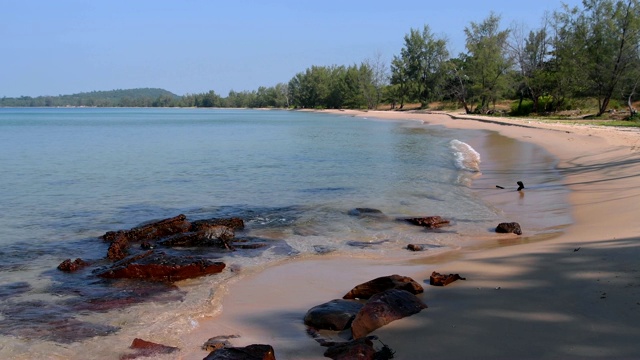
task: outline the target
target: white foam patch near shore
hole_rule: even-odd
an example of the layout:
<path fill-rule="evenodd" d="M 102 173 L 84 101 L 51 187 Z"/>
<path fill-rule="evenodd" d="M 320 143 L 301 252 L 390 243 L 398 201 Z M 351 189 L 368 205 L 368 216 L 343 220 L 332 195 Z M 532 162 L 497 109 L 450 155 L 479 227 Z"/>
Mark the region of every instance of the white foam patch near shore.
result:
<path fill-rule="evenodd" d="M 473 172 L 480 172 L 480 167 L 481 159 L 480 155 L 473 147 L 466 143 L 455 139 L 450 141 L 450 147 L 454 152 L 456 165 L 459 169 L 468 171 Z"/>

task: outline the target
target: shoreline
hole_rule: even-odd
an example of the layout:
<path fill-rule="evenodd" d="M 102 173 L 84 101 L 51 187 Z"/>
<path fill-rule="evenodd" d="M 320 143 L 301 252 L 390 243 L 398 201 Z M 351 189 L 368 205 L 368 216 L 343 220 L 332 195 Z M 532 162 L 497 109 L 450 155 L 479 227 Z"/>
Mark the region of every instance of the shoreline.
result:
<path fill-rule="evenodd" d="M 249 274 L 230 285 L 223 301 L 224 311 L 214 319 L 200 319 L 198 328 L 182 338 L 183 359 L 200 359 L 208 353 L 196 350 L 210 337 L 240 332 L 243 337 L 233 340 L 234 347 L 263 342 L 274 346 L 277 359 L 322 359 L 323 348 L 305 333 L 302 318 L 309 308 L 343 295 L 344 289 L 336 288 L 334 278 L 339 275 L 341 284 L 357 284 L 376 277 L 396 273 L 412 277 L 423 285 L 432 271 L 461 274 L 468 281 L 459 281 L 445 288 L 425 286 L 423 299 L 429 308 L 418 314 L 390 324 L 372 333 L 395 351 L 397 359 L 436 358 L 640 358 L 640 350 L 634 345 L 640 335 L 640 226 L 636 219 L 640 209 L 640 155 L 636 150 L 640 143 L 640 133 L 589 126 L 540 123 L 534 120 L 517 120 L 436 113 L 337 110 L 323 112 L 370 118 L 422 121 L 426 126 L 439 125 L 452 129 L 495 131 L 510 138 L 539 145 L 560 160 L 557 166 L 571 192 L 569 196 L 574 222 L 559 235 L 550 240 L 449 254 L 437 257 L 413 257 L 401 263 L 396 260 L 327 257 L 286 261 L 255 274 Z"/>

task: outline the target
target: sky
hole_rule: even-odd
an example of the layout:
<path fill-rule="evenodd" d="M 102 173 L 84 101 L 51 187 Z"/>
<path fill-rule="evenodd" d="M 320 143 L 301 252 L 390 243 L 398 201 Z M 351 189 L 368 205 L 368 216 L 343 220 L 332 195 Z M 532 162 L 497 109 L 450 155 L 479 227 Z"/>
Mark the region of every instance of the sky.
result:
<path fill-rule="evenodd" d="M 0 0 L 0 97 L 63 95 L 94 91 L 140 88 L 162 88 L 179 95 L 212 91 L 225 97 L 230 90 L 241 91 L 288 82 L 296 74 L 312 66 L 350 65 L 378 57 L 388 64 L 402 50 L 404 36 L 412 29 L 421 29 L 427 24 L 433 33 L 447 39 L 452 57 L 464 51 L 464 29 L 472 22 L 480 23 L 493 12 L 501 17 L 501 26 L 506 29 L 515 23 L 531 30 L 540 26 L 544 13 L 562 9 L 562 3 L 577 7 L 581 0 L 548 0 L 526 1 L 500 0 L 483 1 L 475 0 L 438 1 L 422 0 L 383 1 L 377 0 L 226 0 Z"/>

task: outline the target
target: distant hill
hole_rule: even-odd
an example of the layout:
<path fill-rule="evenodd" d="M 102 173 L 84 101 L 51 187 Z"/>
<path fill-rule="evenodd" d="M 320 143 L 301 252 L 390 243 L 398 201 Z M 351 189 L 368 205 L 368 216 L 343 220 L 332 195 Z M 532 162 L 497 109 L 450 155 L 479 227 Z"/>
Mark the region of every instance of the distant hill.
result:
<path fill-rule="evenodd" d="M 16 98 L 7 98 L 5 97 L 0 99 L 0 107 L 55 107 L 76 106 L 99 107 L 147 107 L 168 106 L 176 102 L 181 97 L 166 90 L 157 88 L 139 88 L 135 89 L 122 89 L 106 91 L 98 91 L 86 92 L 69 95 L 32 97 L 24 96 Z"/>

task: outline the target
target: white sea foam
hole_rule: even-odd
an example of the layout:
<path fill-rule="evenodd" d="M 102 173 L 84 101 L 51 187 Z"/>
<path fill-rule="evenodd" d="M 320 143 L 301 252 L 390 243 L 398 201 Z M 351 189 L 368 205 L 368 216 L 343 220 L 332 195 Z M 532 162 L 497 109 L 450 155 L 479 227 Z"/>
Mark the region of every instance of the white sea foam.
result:
<path fill-rule="evenodd" d="M 450 141 L 450 147 L 454 152 L 456 165 L 459 169 L 468 171 L 473 172 L 480 172 L 480 167 L 481 159 L 480 155 L 473 147 L 466 143 L 455 139 Z"/>

